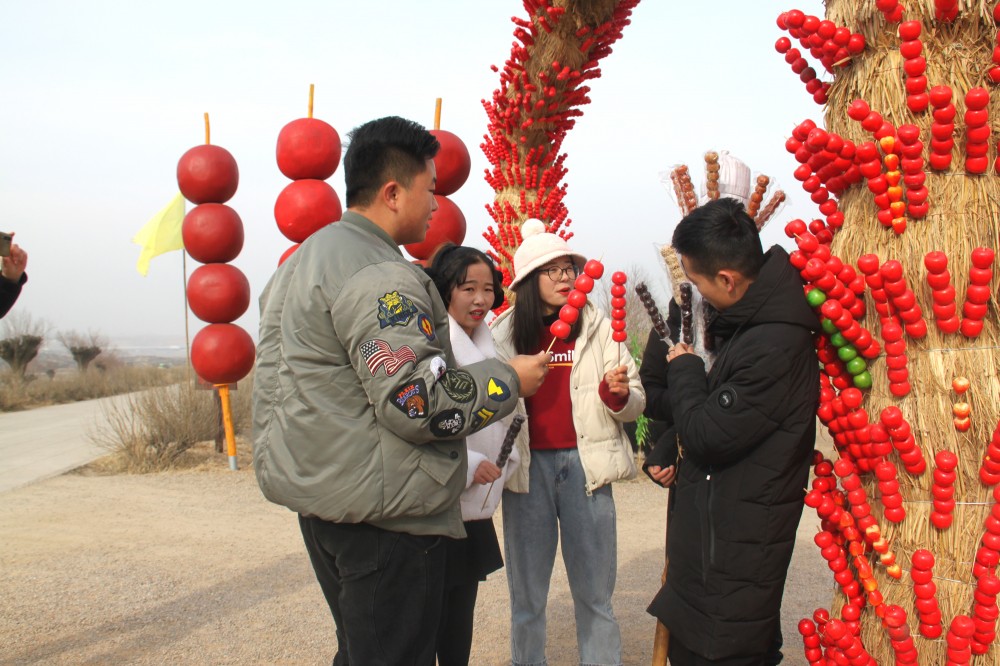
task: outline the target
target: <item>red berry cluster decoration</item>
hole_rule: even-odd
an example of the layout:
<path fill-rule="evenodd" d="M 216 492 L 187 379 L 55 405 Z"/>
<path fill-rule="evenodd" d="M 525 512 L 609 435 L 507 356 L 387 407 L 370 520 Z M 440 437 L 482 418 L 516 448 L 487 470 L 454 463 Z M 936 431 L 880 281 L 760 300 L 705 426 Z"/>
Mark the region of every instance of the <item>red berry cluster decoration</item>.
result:
<path fill-rule="evenodd" d="M 965 165 L 966 171 L 971 174 L 984 174 L 989 166 L 988 154 L 991 131 L 988 112 L 989 94 L 986 89 L 980 87 L 970 88 L 965 97 L 966 110 L 964 116 L 966 126 Z"/>
<path fill-rule="evenodd" d="M 880 419 L 890 437 L 893 446 L 897 452 L 905 470 L 914 476 L 918 476 L 926 470 L 926 463 L 921 449 L 916 443 L 911 427 L 898 407 L 890 406 L 883 409 L 880 415 Z"/>
<path fill-rule="evenodd" d="M 888 260 L 880 267 L 880 274 L 882 278 L 882 286 L 891 304 L 895 317 L 900 320 L 907 335 L 914 339 L 921 339 L 927 335 L 927 326 L 920 307 L 916 300 L 914 292 L 908 287 L 901 263 L 895 260 Z"/>
<path fill-rule="evenodd" d="M 905 86 L 907 94 L 907 106 L 912 113 L 921 113 L 927 109 L 929 102 L 927 92 L 926 61 L 922 54 L 922 44 L 920 37 L 922 25 L 919 21 L 906 21 L 899 24 L 900 52 L 904 59 L 903 68 L 906 75 Z"/>
<path fill-rule="evenodd" d="M 245 377 L 253 367 L 255 351 L 253 340 L 241 327 L 231 323 L 240 317 L 250 305 L 250 284 L 242 271 L 228 263 L 238 255 L 243 246 L 243 226 L 238 214 L 225 204 L 236 192 L 239 181 L 238 167 L 234 158 L 226 149 L 209 143 L 208 117 L 206 113 L 206 143 L 189 149 L 180 159 L 177 168 L 177 181 L 182 194 L 190 201 L 199 204 L 186 215 L 182 232 L 186 248 L 194 259 L 206 263 L 192 272 L 187 284 L 188 303 L 196 317 L 210 324 L 197 333 L 191 343 L 191 362 L 197 375 L 206 382 L 218 385 L 228 385 Z"/>
<path fill-rule="evenodd" d="M 957 18 L 958 12 L 958 0 L 935 0 L 935 17 L 938 21 L 945 22 L 952 22 Z"/>
<path fill-rule="evenodd" d="M 971 660 L 971 644 L 975 631 L 975 622 L 966 615 L 958 615 L 953 620 L 946 636 L 947 649 L 946 654 L 948 663 L 957 666 L 968 665 Z"/>
<path fill-rule="evenodd" d="M 897 131 L 898 140 L 895 146 L 900 156 L 900 166 L 907 205 L 907 212 L 912 218 L 919 219 L 925 217 L 929 209 L 929 204 L 927 200 L 929 192 L 925 185 L 926 175 L 924 168 L 923 147 L 918 126 L 911 124 L 907 124 L 899 127 Z"/>
<path fill-rule="evenodd" d="M 980 479 L 988 486 L 996 486 L 1000 481 L 1000 421 L 993 432 L 981 465 L 979 472 Z"/>
<path fill-rule="evenodd" d="M 890 639 L 891 645 L 895 658 L 895 663 L 900 666 L 918 663 L 918 653 L 909 629 L 906 612 L 903 608 L 897 605 L 889 605 L 882 618 L 882 625 Z"/>
<path fill-rule="evenodd" d="M 853 634 L 842 620 L 832 619 L 826 624 L 825 633 L 839 651 L 841 659 L 852 666 L 872 663 L 874 660 L 864 647 L 859 635 Z M 835 656 L 834 663 L 838 663 Z"/>
<path fill-rule="evenodd" d="M 861 179 L 861 173 L 855 162 L 856 149 L 855 144 L 835 133 L 818 128 L 812 120 L 805 120 L 793 129 L 792 136 L 786 142 L 785 147 L 801 165 L 794 171 L 794 177 L 801 182 L 804 189 L 826 218 L 826 224 L 819 220 L 809 228 L 823 244 L 830 244 L 834 233 L 844 225 L 844 215 L 839 210 L 837 200 L 833 197 L 839 197 L 845 189 Z"/>
<path fill-rule="evenodd" d="M 625 303 L 627 290 L 626 287 L 627 277 L 624 272 L 618 271 L 611 275 L 612 283 L 611 292 L 612 300 L 611 323 L 613 331 L 612 338 L 616 343 L 622 343 L 627 341 L 627 336 L 625 318 L 626 318 Z"/>
<path fill-rule="evenodd" d="M 886 519 L 893 523 L 900 523 L 905 517 L 905 509 L 903 505 L 903 499 L 899 491 L 899 485 L 896 466 L 891 462 L 883 458 L 876 464 L 874 469 L 884 509 L 883 514 Z M 889 443 L 888 433 L 880 423 L 872 426 L 874 440 L 876 430 L 884 436 L 884 442 Z"/>
<path fill-rule="evenodd" d="M 481 147 L 491 166 L 484 178 L 498 195 L 487 209 L 497 226 L 488 228 L 484 236 L 493 248 L 492 256 L 504 272 L 505 284 L 509 284 L 512 256 L 521 241 L 519 223 L 526 218 L 541 219 L 549 223 L 550 231 L 567 240 L 573 235 L 565 229 L 571 224 L 564 201 L 567 187 L 561 181 L 568 171 L 564 165 L 567 155 L 560 152 L 563 140 L 582 112 L 579 108 L 590 103 L 588 81 L 601 77 L 599 61 L 611 53 L 612 45 L 620 38 L 638 0 L 622 0 L 615 4 L 611 17 L 599 23 L 577 26 L 573 15 L 566 16 L 566 8 L 550 0 L 522 0 L 529 18 L 512 17 L 515 41 L 510 55 L 502 67 L 492 66 L 493 71 L 500 72 L 500 86 L 489 101 L 482 101 L 490 124 Z M 545 50 L 554 30 L 562 41 L 578 40 L 579 65 L 552 61 L 542 63 L 537 55 Z"/>
<path fill-rule="evenodd" d="M 942 617 L 936 594 L 936 586 L 933 580 L 933 570 L 935 559 L 932 553 L 925 549 L 918 549 L 912 554 L 910 575 L 913 582 L 913 588 L 916 599 L 915 604 L 920 622 L 919 629 L 920 634 L 926 638 L 931 639 L 939 638 L 943 632 Z"/>
<path fill-rule="evenodd" d="M 969 282 L 966 293 L 966 300 L 962 306 L 963 316 L 959 327 L 963 335 L 970 338 L 978 337 L 983 327 L 983 321 L 988 311 L 988 304 L 992 294 L 990 284 L 993 277 L 992 266 L 996 255 L 992 249 L 979 247 L 973 251 L 971 257 L 973 265 L 970 269 Z"/>
<path fill-rule="evenodd" d="M 1000 591 L 1000 580 L 994 574 L 987 574 L 978 578 L 974 595 L 973 620 L 975 630 L 971 643 L 971 653 L 977 655 L 986 654 L 996 637 L 996 625 L 997 617 L 1000 612 L 997 603 L 997 596 Z"/>
<path fill-rule="evenodd" d="M 941 332 L 946 334 L 955 333 L 960 328 L 960 321 L 957 316 L 956 293 L 951 277 L 947 267 L 948 261 L 947 255 L 941 251 L 933 251 L 924 256 L 924 264 L 927 270 L 926 280 L 932 291 L 933 304 L 932 308 L 935 324 Z"/>
<path fill-rule="evenodd" d="M 820 636 L 817 632 L 815 623 L 811 620 L 807 618 L 800 621 L 798 625 L 798 631 L 802 635 L 805 653 L 805 657 L 810 666 L 823 666 L 826 662 L 823 655 L 822 645 Z"/>
<path fill-rule="evenodd" d="M 932 115 L 930 153 L 928 159 L 931 168 L 940 171 L 946 170 L 950 167 L 952 160 L 952 150 L 954 146 L 954 120 L 957 112 L 952 100 L 952 89 L 944 84 L 930 88 L 929 96 L 933 110 Z"/>
<path fill-rule="evenodd" d="M 898 0 L 876 0 L 876 7 L 884 16 L 887 21 L 891 23 L 897 23 L 901 21 L 904 11 L 904 7 L 900 4 Z"/>
<path fill-rule="evenodd" d="M 955 469 L 958 462 L 957 456 L 952 452 L 942 450 L 935 455 L 935 468 L 933 474 L 933 485 L 931 490 L 933 499 L 933 510 L 930 516 L 931 523 L 939 530 L 947 529 L 953 523 L 953 513 L 955 505 L 954 495 L 955 491 L 954 485 L 956 477 Z"/>
<path fill-rule="evenodd" d="M 852 33 L 847 27 L 839 26 L 829 20 L 824 20 L 812 15 L 807 15 L 796 8 L 780 14 L 776 22 L 780 29 L 786 30 L 793 39 L 797 39 L 802 47 L 808 50 L 811 56 L 819 60 L 826 71 L 833 73 L 836 67 L 843 67 L 850 64 L 852 57 L 862 52 L 865 47 L 864 37 L 859 33 Z M 775 44 L 776 50 L 785 56 L 785 60 L 806 85 L 806 90 L 819 105 L 825 104 L 830 84 L 819 80 L 814 69 L 810 66 L 799 50 L 792 47 L 790 39 L 782 37 Z"/>
<path fill-rule="evenodd" d="M 997 34 L 997 44 L 994 48 L 992 54 L 992 59 L 993 65 L 989 70 L 987 75 L 992 83 L 1000 83 L 1000 33 Z M 1000 25 L 1000 4 L 994 6 L 993 13 L 994 23 Z"/>

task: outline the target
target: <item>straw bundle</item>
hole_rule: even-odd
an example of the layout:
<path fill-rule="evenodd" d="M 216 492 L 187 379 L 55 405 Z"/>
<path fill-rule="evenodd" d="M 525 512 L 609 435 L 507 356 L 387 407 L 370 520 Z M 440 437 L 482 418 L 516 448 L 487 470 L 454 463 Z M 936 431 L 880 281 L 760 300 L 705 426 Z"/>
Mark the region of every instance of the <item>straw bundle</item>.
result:
<path fill-rule="evenodd" d="M 877 208 L 863 181 L 847 189 L 837 202 L 847 221 L 834 238 L 830 249 L 846 263 L 854 263 L 862 254 L 875 253 L 881 261 L 898 259 L 928 323 L 928 336 L 918 340 L 906 337 L 912 391 L 901 400 L 889 393 L 884 354 L 869 365 L 874 382 L 863 405 L 874 421 L 885 406 L 897 405 L 910 424 L 929 467 L 918 477 L 899 469 L 899 482 L 907 517 L 897 526 L 885 520 L 874 477 L 862 476 L 876 519 L 905 573 L 899 581 L 889 577 L 872 553 L 872 568 L 886 603 L 904 607 L 921 664 L 945 663 L 947 647 L 944 638 L 929 641 L 919 634 L 912 582 L 909 575 L 911 553 L 926 548 L 937 558 L 934 573 L 945 633 L 955 615 L 972 616 L 975 581 L 971 570 L 993 501 L 990 488 L 980 481 L 978 471 L 992 432 L 1000 418 L 1000 322 L 997 315 L 996 278 L 991 283 L 990 309 L 981 334 L 972 340 L 959 333 L 944 335 L 933 325 L 931 292 L 925 280 L 924 256 L 933 249 L 946 252 L 960 311 L 969 279 L 972 250 L 978 247 L 1000 249 L 1000 178 L 992 167 L 979 177 L 964 172 L 964 95 L 971 87 L 989 88 L 992 98 L 988 106 L 995 144 L 1000 114 L 1000 96 L 986 78 L 997 37 L 992 1 L 964 0 L 956 20 L 949 24 L 936 21 L 934 0 L 908 0 L 903 21 L 920 20 L 929 86 L 950 85 L 957 110 L 952 168 L 942 172 L 927 170 L 930 210 L 924 219 L 909 218 L 905 232 L 898 236 L 875 221 Z M 837 73 L 828 95 L 826 129 L 858 144 L 873 138 L 846 114 L 853 100 L 863 99 L 893 125 L 915 124 L 925 145 L 930 142 L 931 110 L 914 114 L 907 108 L 897 23 L 889 23 L 871 0 L 827 0 L 827 19 L 864 35 L 867 49 Z M 958 454 L 954 523 L 941 531 L 930 524 L 933 459 L 943 449 Z M 880 663 L 894 662 L 890 640 L 870 605 L 862 613 L 862 637 L 867 651 Z M 952 405 L 962 399 L 972 404 L 972 428 L 963 434 L 953 425 Z M 952 380 L 960 375 L 971 379 L 970 392 L 959 398 L 952 389 Z M 995 641 L 986 654 L 975 658 L 975 663 L 1000 663 L 1000 649 Z M 863 324 L 878 337 L 878 317 L 869 301 Z M 838 590 L 835 611 L 846 601 Z M 990 163 L 996 156 L 995 145 L 990 149 Z"/>

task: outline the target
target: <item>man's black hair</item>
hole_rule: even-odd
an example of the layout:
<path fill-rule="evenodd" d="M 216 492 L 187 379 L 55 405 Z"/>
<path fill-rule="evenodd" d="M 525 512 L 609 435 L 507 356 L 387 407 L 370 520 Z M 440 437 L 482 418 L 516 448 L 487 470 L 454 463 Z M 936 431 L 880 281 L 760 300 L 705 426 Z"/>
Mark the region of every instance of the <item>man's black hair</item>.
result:
<path fill-rule="evenodd" d="M 707 276 L 714 276 L 721 270 L 732 268 L 751 280 L 756 278 L 764 262 L 764 257 L 759 235 L 755 222 L 746 212 L 743 205 L 734 199 L 724 197 L 706 203 L 685 216 L 675 229 L 672 240 L 673 249 L 685 258 L 690 269 Z"/>
<path fill-rule="evenodd" d="M 414 177 L 425 169 L 427 159 L 434 158 L 440 147 L 438 140 L 420 124 L 395 116 L 390 116 L 365 123 L 349 133 L 349 146 L 344 158 L 347 208 L 371 205 L 380 188 L 389 181 L 396 181 L 405 187 L 409 187 Z"/>
<path fill-rule="evenodd" d="M 446 307 L 450 306 L 452 291 L 467 280 L 468 267 L 478 263 L 485 264 L 490 270 L 494 292 L 494 301 L 489 307 L 495 309 L 501 306 L 504 300 L 504 292 L 502 284 L 502 275 L 488 255 L 477 249 L 466 246 L 458 246 L 450 243 L 441 247 L 432 258 L 431 265 L 425 269 L 433 280 Z"/>

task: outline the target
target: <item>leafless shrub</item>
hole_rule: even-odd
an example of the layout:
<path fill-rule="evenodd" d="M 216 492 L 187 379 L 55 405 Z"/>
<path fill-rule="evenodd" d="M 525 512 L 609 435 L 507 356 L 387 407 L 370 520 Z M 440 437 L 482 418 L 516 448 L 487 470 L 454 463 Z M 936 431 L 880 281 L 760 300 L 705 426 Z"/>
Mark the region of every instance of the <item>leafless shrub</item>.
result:
<path fill-rule="evenodd" d="M 111 456 L 104 468 L 113 473 L 146 473 L 171 469 L 177 466 L 184 453 L 199 443 L 214 439 L 219 429 L 219 414 L 212 390 L 199 389 L 189 380 L 172 386 L 161 387 L 122 396 L 105 404 L 102 411 L 103 421 L 89 434 L 90 440 L 108 450 Z M 241 382 L 241 390 L 230 392 L 234 430 L 239 433 L 250 427 L 250 379 Z"/>
<path fill-rule="evenodd" d="M 108 343 L 107 339 L 99 334 L 92 331 L 84 335 L 75 331 L 58 333 L 57 339 L 70 353 L 80 372 L 86 372 L 92 361 L 102 354 L 107 347 Z"/>
<path fill-rule="evenodd" d="M 4 318 L 3 325 L 3 337 L 0 341 L 0 358 L 8 364 L 12 373 L 15 377 L 23 380 L 28 366 L 36 357 L 44 341 L 48 326 L 43 320 L 35 320 L 27 311 L 19 310 Z"/>
<path fill-rule="evenodd" d="M 184 379 L 185 371 L 183 367 L 159 368 L 147 366 L 129 366 L 121 363 L 113 357 L 108 358 L 105 371 L 96 372 L 92 370 L 85 373 L 71 372 L 53 372 L 49 377 L 50 381 L 29 382 L 9 372 L 0 374 L 0 411 L 16 411 L 34 407 L 73 402 L 121 394 L 148 388 L 176 383 Z M 110 355 L 102 354 L 102 359 Z"/>

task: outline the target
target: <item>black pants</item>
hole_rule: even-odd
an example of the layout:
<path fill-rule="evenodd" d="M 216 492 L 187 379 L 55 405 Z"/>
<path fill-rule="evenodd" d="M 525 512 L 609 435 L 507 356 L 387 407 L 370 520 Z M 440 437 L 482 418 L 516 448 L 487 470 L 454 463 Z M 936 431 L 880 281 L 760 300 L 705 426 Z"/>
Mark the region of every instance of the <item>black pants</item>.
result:
<path fill-rule="evenodd" d="M 669 660 L 672 666 L 775 666 L 781 662 L 783 657 L 781 650 L 783 643 L 781 628 L 779 623 L 771 645 L 766 654 L 757 656 L 736 657 L 717 660 L 709 660 L 694 652 L 671 636 L 669 646 Z"/>
<path fill-rule="evenodd" d="M 437 641 L 437 650 L 438 666 L 468 666 L 472 642 L 474 613 L 478 592 L 479 580 L 448 588 L 445 592 L 443 609 Z"/>
<path fill-rule="evenodd" d="M 436 640 L 443 596 L 445 555 L 441 537 L 412 535 L 388 531 L 366 524 L 341 524 L 299 516 L 299 523 L 314 570 L 335 621 L 338 651 L 333 661 L 333 666 L 434 666 Z"/>

